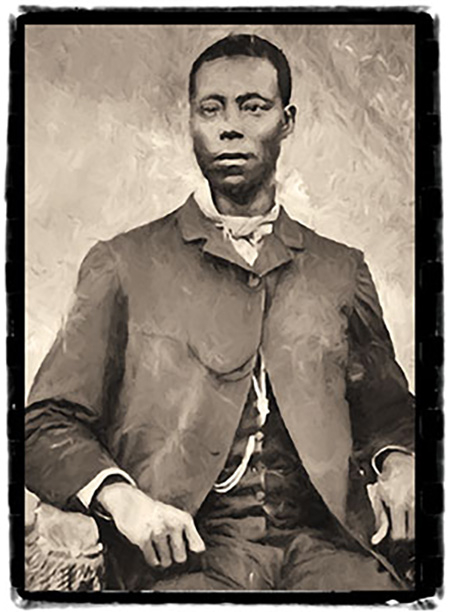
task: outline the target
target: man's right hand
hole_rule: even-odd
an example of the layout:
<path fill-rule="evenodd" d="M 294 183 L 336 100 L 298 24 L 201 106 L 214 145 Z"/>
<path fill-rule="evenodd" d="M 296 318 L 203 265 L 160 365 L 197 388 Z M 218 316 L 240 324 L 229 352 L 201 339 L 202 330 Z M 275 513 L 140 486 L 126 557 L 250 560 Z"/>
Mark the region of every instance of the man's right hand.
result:
<path fill-rule="evenodd" d="M 196 528 L 192 516 L 188 513 L 172 506 L 152 499 L 143 492 L 127 483 L 115 482 L 104 486 L 97 495 L 97 500 L 101 505 L 111 516 L 118 530 L 133 544 L 139 547 L 151 567 L 168 567 L 173 563 L 184 563 L 187 559 L 187 552 L 186 545 L 193 553 L 202 553 L 205 549 L 205 545 Z"/>

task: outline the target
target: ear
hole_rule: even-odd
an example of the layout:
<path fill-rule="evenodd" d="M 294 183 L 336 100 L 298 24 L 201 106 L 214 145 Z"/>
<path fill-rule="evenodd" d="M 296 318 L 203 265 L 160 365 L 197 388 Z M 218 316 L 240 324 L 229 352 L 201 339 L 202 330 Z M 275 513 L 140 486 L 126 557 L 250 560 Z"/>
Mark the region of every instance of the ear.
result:
<path fill-rule="evenodd" d="M 284 121 L 282 131 L 282 138 L 284 139 L 293 132 L 295 124 L 295 120 L 297 111 L 296 105 L 288 105 L 284 110 Z"/>

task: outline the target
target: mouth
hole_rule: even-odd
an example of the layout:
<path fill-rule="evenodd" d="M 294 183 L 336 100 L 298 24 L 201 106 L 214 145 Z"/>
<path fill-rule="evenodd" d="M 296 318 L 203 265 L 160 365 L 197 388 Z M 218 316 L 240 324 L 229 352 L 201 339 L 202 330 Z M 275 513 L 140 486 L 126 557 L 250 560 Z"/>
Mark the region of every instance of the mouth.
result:
<path fill-rule="evenodd" d="M 251 154 L 241 153 L 223 153 L 219 155 L 218 155 L 213 159 L 216 161 L 226 161 L 247 160 L 251 158 L 252 156 Z"/>

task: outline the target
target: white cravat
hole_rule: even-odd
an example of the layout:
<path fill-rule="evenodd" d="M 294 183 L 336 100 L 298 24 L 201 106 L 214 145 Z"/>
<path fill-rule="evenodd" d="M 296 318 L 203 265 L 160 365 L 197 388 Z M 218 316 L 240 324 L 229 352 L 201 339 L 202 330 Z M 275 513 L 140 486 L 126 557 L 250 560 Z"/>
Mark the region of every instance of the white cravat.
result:
<path fill-rule="evenodd" d="M 196 201 L 200 209 L 206 217 L 213 221 L 216 226 L 222 230 L 225 239 L 229 240 L 237 252 L 249 265 L 253 266 L 258 256 L 262 241 L 265 236 L 273 232 L 273 225 L 278 217 L 280 210 L 280 206 L 277 202 L 269 212 L 263 215 L 251 216 L 242 216 L 224 215 L 219 212 L 214 204 L 209 186 L 206 181 L 196 191 L 194 195 Z"/>

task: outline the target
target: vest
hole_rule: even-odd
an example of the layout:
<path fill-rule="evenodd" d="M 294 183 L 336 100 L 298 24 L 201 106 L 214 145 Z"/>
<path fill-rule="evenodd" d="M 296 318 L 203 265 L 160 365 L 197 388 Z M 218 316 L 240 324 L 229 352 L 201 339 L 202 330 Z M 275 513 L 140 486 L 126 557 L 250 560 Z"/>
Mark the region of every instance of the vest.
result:
<path fill-rule="evenodd" d="M 255 435 L 256 445 L 245 472 L 237 484 L 226 493 L 210 492 L 199 510 L 196 519 L 207 531 L 221 532 L 238 531 L 246 538 L 252 540 L 259 540 L 275 529 L 289 530 L 301 527 L 322 528 L 334 521 L 330 512 L 309 479 L 281 416 L 269 380 L 267 390 L 270 412 L 263 426 L 259 428 L 257 420 L 258 414 L 255 391 L 251 388 L 235 437 L 224 468 L 218 479 L 218 483 L 225 482 L 236 471 L 242 460 L 249 436 Z"/>

